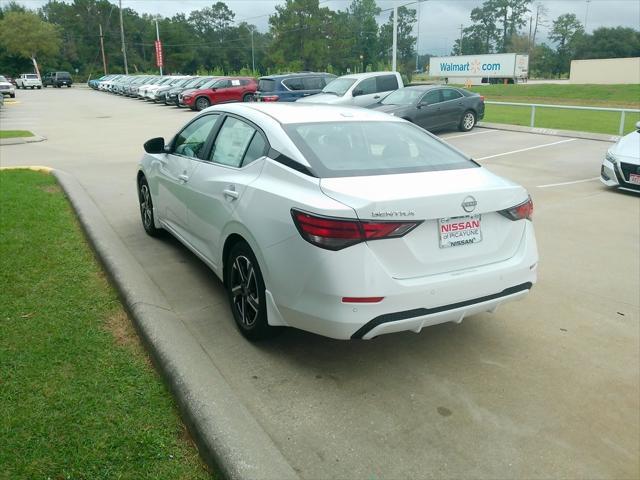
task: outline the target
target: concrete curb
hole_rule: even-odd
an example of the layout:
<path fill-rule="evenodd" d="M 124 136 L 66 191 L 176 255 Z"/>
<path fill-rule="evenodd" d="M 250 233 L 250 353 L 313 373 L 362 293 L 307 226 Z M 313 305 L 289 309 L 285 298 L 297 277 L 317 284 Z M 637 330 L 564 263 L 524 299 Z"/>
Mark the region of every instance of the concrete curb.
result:
<path fill-rule="evenodd" d="M 134 321 L 135 325 L 176 399 L 184 420 L 206 462 L 228 479 L 256 479 L 293 480 L 299 478 L 272 440 L 231 389 L 219 371 L 199 367 L 210 363 L 209 357 L 173 311 L 166 299 L 118 236 L 86 191 L 72 175 L 55 169 L 53 173 L 73 205 L 82 226 L 92 245 L 119 292 Z"/>
<path fill-rule="evenodd" d="M 617 142 L 621 137 L 616 135 L 612 135 L 584 132 L 563 130 L 521 126 L 516 125 L 492 123 L 490 122 L 478 122 L 477 127 L 500 130 L 522 132 L 562 137 L 566 137 L 592 140 L 610 142 Z"/>
<path fill-rule="evenodd" d="M 41 142 L 46 140 L 46 137 L 36 135 L 29 137 L 18 137 L 14 138 L 0 139 L 0 146 L 21 144 Z"/>

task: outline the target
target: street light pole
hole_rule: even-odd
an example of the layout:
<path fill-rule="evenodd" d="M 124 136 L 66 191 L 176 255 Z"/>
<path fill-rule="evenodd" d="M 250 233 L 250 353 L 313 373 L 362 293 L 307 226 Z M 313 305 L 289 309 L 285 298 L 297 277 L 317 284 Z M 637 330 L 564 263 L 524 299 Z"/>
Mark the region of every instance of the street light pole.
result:
<path fill-rule="evenodd" d="M 251 27 L 251 45 L 252 65 L 252 74 L 256 75 L 255 74 L 255 63 L 254 44 L 254 29 L 255 28 Z"/>
<path fill-rule="evenodd" d="M 159 45 L 160 40 L 158 22 L 156 18 L 155 24 L 156 26 L 156 39 Z M 159 65 L 160 76 L 163 76 L 163 71 L 162 64 Z"/>
<path fill-rule="evenodd" d="M 126 48 L 125 44 L 123 24 L 122 5 L 122 0 L 119 0 L 119 16 L 120 24 L 122 49 L 124 65 L 125 72 L 128 76 L 128 66 L 126 52 Z"/>
<path fill-rule="evenodd" d="M 105 55 L 104 48 L 103 35 L 102 26 L 103 25 L 99 24 L 100 40 L 101 52 L 103 65 L 104 73 L 106 76 L 107 74 L 107 68 Z"/>
<path fill-rule="evenodd" d="M 417 7 L 417 25 L 416 46 L 416 71 L 420 70 L 419 69 L 419 45 L 420 23 L 420 11 L 421 3 L 419 0 Z"/>
<path fill-rule="evenodd" d="M 393 34 L 392 57 L 392 71 L 397 71 L 397 46 L 398 24 L 398 7 L 394 5 L 393 12 Z"/>

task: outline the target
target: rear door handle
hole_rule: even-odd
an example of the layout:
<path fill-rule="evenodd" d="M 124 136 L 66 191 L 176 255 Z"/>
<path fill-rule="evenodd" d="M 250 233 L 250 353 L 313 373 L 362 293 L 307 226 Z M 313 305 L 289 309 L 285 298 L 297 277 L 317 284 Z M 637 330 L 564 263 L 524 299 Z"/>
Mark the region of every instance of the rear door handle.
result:
<path fill-rule="evenodd" d="M 232 200 L 239 198 L 239 195 L 237 191 L 230 189 L 224 189 L 223 192 L 224 195 Z"/>
<path fill-rule="evenodd" d="M 180 174 L 179 176 L 178 174 L 178 179 L 186 183 L 189 179 L 189 177 L 188 176 L 184 174 Z"/>

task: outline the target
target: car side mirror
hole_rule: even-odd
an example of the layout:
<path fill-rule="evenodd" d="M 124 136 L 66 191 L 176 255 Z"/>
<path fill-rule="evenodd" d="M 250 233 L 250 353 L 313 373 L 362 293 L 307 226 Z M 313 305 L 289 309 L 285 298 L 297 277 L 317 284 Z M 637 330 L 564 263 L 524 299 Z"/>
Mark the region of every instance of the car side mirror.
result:
<path fill-rule="evenodd" d="M 156 154 L 165 153 L 165 142 L 163 137 L 156 137 L 158 138 L 153 138 L 144 143 L 144 150 L 148 153 L 152 154 Z"/>
<path fill-rule="evenodd" d="M 364 91 L 361 89 L 355 89 L 354 91 L 353 89 L 352 96 L 355 97 L 360 96 L 364 94 Z"/>

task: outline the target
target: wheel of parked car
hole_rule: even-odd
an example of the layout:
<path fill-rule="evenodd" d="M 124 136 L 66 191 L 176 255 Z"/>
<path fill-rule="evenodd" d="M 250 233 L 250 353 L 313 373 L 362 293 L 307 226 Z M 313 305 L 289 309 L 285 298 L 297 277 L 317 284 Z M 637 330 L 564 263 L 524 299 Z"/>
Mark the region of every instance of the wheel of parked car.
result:
<path fill-rule="evenodd" d="M 459 130 L 464 131 L 468 131 L 472 130 L 475 125 L 476 121 L 476 115 L 473 111 L 469 110 L 463 113 L 459 126 Z"/>
<path fill-rule="evenodd" d="M 247 243 L 240 241 L 234 245 L 227 259 L 225 267 L 226 285 L 231 308 L 234 319 L 243 336 L 251 340 L 257 340 L 269 337 L 277 333 L 279 329 L 269 326 L 267 320 L 265 287 L 262 275 L 256 257 Z"/>
<path fill-rule="evenodd" d="M 43 87 L 39 86 L 38 85 L 37 89 L 41 89 Z"/>
<path fill-rule="evenodd" d="M 149 186 L 145 178 L 141 177 L 138 183 L 138 192 L 141 216 L 143 226 L 146 233 L 154 238 L 162 234 L 162 230 L 155 227 L 155 223 L 153 209 L 153 203 Z"/>
<path fill-rule="evenodd" d="M 210 106 L 210 102 L 208 98 L 204 97 L 200 97 L 196 100 L 195 104 L 197 111 L 200 111 L 205 109 L 209 107 Z"/>
<path fill-rule="evenodd" d="M 16 94 L 15 96 L 15 92 L 14 94 L 10 94 L 10 98 L 15 98 Z"/>
<path fill-rule="evenodd" d="M 242 97 L 242 101 L 245 102 L 252 102 L 253 100 L 253 94 L 251 93 L 247 93 Z"/>

